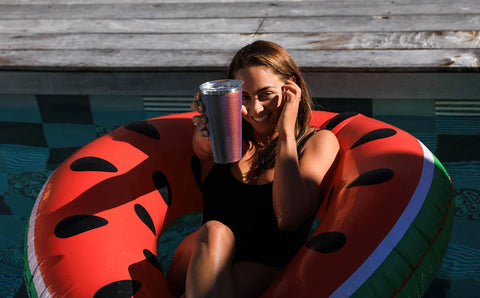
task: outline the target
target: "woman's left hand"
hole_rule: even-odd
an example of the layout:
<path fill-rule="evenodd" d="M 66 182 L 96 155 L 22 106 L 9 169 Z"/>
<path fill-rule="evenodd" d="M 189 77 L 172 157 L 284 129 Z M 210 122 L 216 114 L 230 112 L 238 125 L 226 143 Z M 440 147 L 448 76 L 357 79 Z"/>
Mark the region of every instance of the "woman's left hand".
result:
<path fill-rule="evenodd" d="M 301 98 L 301 88 L 292 80 L 287 80 L 285 84 L 282 88 L 282 101 L 283 109 L 278 122 L 278 130 L 280 134 L 286 134 L 295 132 L 295 126 L 298 113 L 299 105 Z"/>

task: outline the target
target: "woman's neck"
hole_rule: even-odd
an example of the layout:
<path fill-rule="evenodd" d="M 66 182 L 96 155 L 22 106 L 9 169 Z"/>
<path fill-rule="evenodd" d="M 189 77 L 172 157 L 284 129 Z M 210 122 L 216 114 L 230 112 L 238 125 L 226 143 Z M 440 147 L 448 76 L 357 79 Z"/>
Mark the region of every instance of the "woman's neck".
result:
<path fill-rule="evenodd" d="M 254 134 L 254 140 L 252 141 L 254 146 L 258 149 L 259 148 L 264 147 L 270 144 L 272 140 L 274 140 L 277 136 L 278 138 L 278 132 L 274 132 L 273 134 L 266 135 Z"/>

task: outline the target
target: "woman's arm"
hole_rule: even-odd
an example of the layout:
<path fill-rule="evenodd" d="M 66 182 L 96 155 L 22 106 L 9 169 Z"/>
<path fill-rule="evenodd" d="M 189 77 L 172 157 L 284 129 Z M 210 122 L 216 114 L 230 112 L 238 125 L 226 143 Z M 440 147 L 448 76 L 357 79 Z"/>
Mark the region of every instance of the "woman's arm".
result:
<path fill-rule="evenodd" d="M 278 225 L 281 230 L 290 230 L 295 228 L 317 211 L 321 203 L 325 193 L 321 186 L 326 174 L 334 162 L 338 152 L 339 147 L 338 142 L 334 134 L 327 130 L 323 130 L 316 133 L 308 142 L 304 150 L 301 160 L 298 160 L 295 140 L 279 140 L 279 145 L 276 162 L 273 187 L 273 196 L 274 208 Z"/>
<path fill-rule="evenodd" d="M 273 185 L 273 204 L 278 226 L 282 230 L 291 230 L 298 226 L 317 211 L 323 198 L 321 186 L 323 179 L 334 162 L 339 149 L 338 141 L 332 132 L 325 130 L 320 131 L 310 138 L 305 147 L 301 160 L 298 160 L 294 128 L 300 97 L 300 90 L 297 86 L 287 82 L 284 94 L 284 107 L 279 122 L 279 137 Z"/>

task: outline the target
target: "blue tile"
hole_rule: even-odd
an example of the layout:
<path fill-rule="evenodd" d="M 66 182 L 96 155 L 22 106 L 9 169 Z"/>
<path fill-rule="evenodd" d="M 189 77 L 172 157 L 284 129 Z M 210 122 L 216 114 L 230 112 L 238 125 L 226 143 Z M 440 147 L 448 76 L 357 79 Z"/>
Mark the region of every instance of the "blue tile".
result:
<path fill-rule="evenodd" d="M 373 99 L 372 102 L 373 115 L 374 117 L 387 115 L 392 116 L 410 116 L 431 117 L 435 117 L 435 101 L 432 99 Z"/>
<path fill-rule="evenodd" d="M 379 120 L 395 126 L 412 134 L 414 134 L 417 132 L 429 132 L 435 135 L 436 131 L 435 117 L 413 116 L 409 116 L 387 115 L 379 115 L 374 117 Z"/>
<path fill-rule="evenodd" d="M 25 230 L 25 221 L 21 219 L 15 215 L 0 215 L 0 227 L 8 227 L 8 229 L 2 229 L 0 235 L 0 248 L 5 247 L 9 247 L 21 244 L 23 242 Z"/>
<path fill-rule="evenodd" d="M 93 122 L 88 95 L 38 95 L 36 96 L 39 107 L 43 123 L 65 123 L 88 124 L 93 124 Z"/>
<path fill-rule="evenodd" d="M 32 171 L 41 171 L 46 170 L 46 166 L 49 154 L 49 149 L 45 147 L 33 147 L 20 145 L 10 144 L 0 144 L 0 154 L 4 161 L 7 173 L 16 173 Z"/>
<path fill-rule="evenodd" d="M 6 203 L 5 200 L 5 196 L 1 194 L 0 195 L 0 215 L 9 215 L 13 214 L 11 209 L 10 208 Z"/>
<path fill-rule="evenodd" d="M 439 159 L 442 163 L 452 180 L 452 183 L 456 189 L 457 188 L 464 189 L 462 188 L 475 189 L 480 189 L 480 161 L 459 161 L 455 162 L 443 161 Z"/>
<path fill-rule="evenodd" d="M 35 96 L 31 95 L 0 95 L 0 122 L 14 122 L 37 123 L 41 123 L 41 119 L 40 112 Z"/>
<path fill-rule="evenodd" d="M 44 123 L 43 126 L 44 134 L 49 148 L 79 147 L 83 146 L 90 142 L 96 138 L 96 134 L 94 125 L 90 124 L 78 124 L 56 123 Z"/>
<path fill-rule="evenodd" d="M 438 134 L 480 134 L 480 117 L 469 117 L 447 116 L 438 116 L 436 119 Z"/>
<path fill-rule="evenodd" d="M 117 95 L 90 95 L 90 104 L 94 122 L 96 125 L 111 126 L 118 126 L 145 119 L 145 113 L 143 101 L 141 96 Z"/>
<path fill-rule="evenodd" d="M 0 144 L 19 144 L 29 146 L 45 147 L 47 144 L 44 135 L 43 131 L 42 124 L 38 123 L 32 123 L 10 122 L 0 122 Z"/>
<path fill-rule="evenodd" d="M 367 116 L 372 116 L 372 99 L 360 99 L 338 98 L 332 98 L 334 99 L 326 98 L 314 98 L 313 101 L 314 103 L 313 108 L 316 110 L 323 110 L 331 112 L 335 112 L 339 113 L 344 112 L 357 112 L 363 114 Z"/>
<path fill-rule="evenodd" d="M 442 161 L 449 162 L 472 161 L 480 161 L 480 134 L 462 135 L 451 135 L 440 134 L 438 137 L 437 149 L 435 155 Z"/>
<path fill-rule="evenodd" d="M 51 148 L 49 158 L 47 164 L 47 169 L 50 170 L 54 170 L 80 147 L 69 147 L 67 148 Z"/>

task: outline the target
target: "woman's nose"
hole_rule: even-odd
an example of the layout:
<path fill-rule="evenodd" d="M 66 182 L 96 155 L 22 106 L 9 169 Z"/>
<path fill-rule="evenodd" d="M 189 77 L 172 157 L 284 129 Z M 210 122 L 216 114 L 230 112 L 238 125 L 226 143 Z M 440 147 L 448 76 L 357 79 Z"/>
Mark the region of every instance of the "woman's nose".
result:
<path fill-rule="evenodd" d="M 255 99 L 253 104 L 254 112 L 257 114 L 263 111 L 264 109 L 263 105 L 262 105 L 261 101 L 260 101 L 257 99 Z"/>

